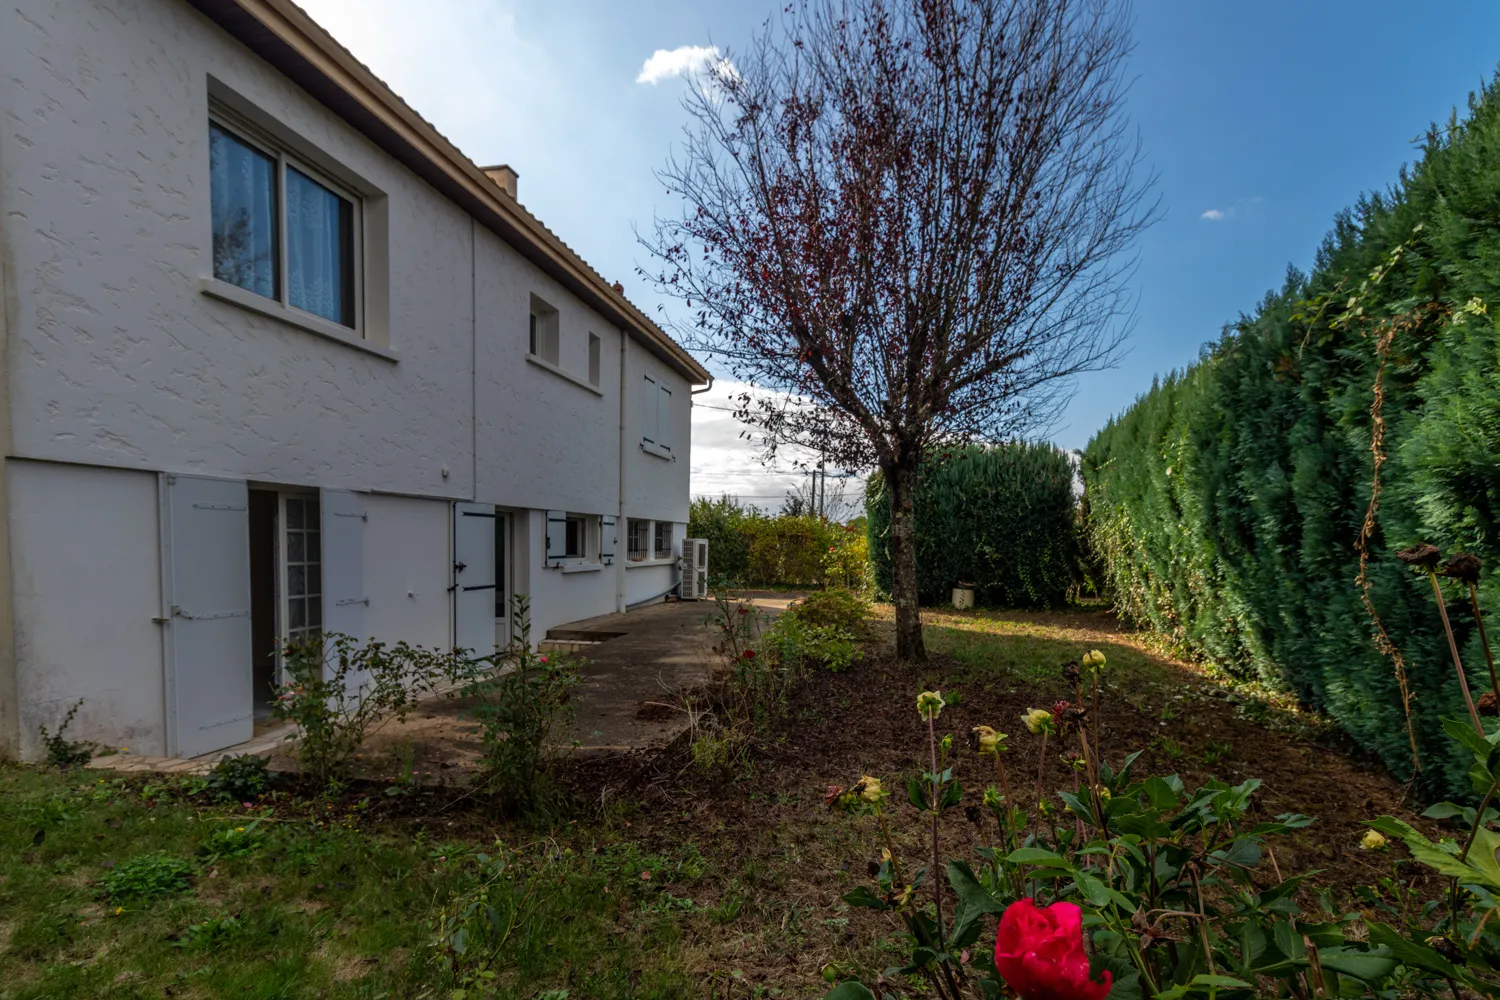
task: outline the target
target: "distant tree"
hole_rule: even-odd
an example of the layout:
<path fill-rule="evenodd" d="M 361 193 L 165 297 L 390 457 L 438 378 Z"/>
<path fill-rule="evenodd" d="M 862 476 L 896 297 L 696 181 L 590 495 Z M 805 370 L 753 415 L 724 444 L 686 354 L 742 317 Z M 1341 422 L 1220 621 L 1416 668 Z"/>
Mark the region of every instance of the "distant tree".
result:
<path fill-rule="evenodd" d="M 1124 63 L 1130 50 L 1129 11 L 1106 0 L 795 0 L 744 52 L 732 53 L 689 86 L 686 143 L 659 175 L 686 208 L 642 240 L 656 259 L 649 277 L 692 308 L 685 339 L 764 392 L 741 396 L 738 415 L 758 429 L 768 447 L 801 444 L 846 471 L 877 466 L 889 486 L 897 655 L 925 659 L 917 601 L 912 494 L 924 453 L 964 441 L 1008 439 L 1051 423 L 1077 373 L 1111 365 L 1125 331 L 1128 251 L 1154 214 L 1136 140 L 1124 115 Z"/>

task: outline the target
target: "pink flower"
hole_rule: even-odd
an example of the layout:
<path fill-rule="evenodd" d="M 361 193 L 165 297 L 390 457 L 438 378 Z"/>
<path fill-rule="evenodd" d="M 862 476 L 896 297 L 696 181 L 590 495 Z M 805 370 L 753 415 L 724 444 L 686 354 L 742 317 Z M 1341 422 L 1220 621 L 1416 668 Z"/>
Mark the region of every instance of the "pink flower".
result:
<path fill-rule="evenodd" d="M 538 662 L 544 664 L 548 662 L 548 657 L 545 655 L 539 655 L 537 658 Z"/>
<path fill-rule="evenodd" d="M 1024 1000 L 1105 1000 L 1112 988 L 1112 974 L 1106 970 L 1101 981 L 1091 979 L 1089 959 L 1084 947 L 1081 912 L 1076 904 L 1061 902 L 1039 909 L 1030 897 L 1010 904 L 1001 918 L 996 943 L 995 964 L 1003 979 Z"/>

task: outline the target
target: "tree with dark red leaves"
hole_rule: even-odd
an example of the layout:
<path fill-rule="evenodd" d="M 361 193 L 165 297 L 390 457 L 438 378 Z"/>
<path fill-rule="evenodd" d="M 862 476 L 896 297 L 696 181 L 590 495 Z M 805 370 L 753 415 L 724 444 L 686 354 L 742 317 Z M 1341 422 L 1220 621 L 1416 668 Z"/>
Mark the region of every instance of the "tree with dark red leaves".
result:
<path fill-rule="evenodd" d="M 885 480 L 892 506 L 890 537 L 899 657 L 925 660 L 916 589 L 913 490 L 924 456 L 962 442 L 1010 440 L 1048 426 L 1071 391 L 1072 375 L 1112 364 L 1129 323 L 1125 289 L 1135 239 L 1154 215 L 1139 145 L 1124 116 L 1124 64 L 1130 49 L 1128 9 L 1105 0 L 801 0 L 768 24 L 746 51 L 730 54 L 693 81 L 684 103 L 692 119 L 683 145 L 659 176 L 685 206 L 681 217 L 661 220 L 645 243 L 655 259 L 648 277 L 690 307 L 684 338 L 756 389 L 738 398 L 737 411 L 770 450 L 789 443 L 809 448 L 848 471 L 877 468 Z"/>

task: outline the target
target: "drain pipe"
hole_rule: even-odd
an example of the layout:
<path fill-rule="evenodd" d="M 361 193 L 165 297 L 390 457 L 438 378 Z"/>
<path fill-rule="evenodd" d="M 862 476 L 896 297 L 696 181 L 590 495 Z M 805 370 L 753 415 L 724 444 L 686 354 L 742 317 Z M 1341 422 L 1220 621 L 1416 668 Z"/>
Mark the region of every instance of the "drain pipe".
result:
<path fill-rule="evenodd" d="M 617 551 L 616 580 L 616 608 L 618 614 L 627 611 L 626 565 L 628 561 L 628 554 L 621 551 L 622 532 L 627 548 L 629 543 L 629 527 L 626 515 L 626 455 L 627 383 L 627 352 L 628 336 L 623 325 L 620 329 L 620 380 L 618 460 L 619 464 L 618 485 L 618 508 L 615 545 Z"/>

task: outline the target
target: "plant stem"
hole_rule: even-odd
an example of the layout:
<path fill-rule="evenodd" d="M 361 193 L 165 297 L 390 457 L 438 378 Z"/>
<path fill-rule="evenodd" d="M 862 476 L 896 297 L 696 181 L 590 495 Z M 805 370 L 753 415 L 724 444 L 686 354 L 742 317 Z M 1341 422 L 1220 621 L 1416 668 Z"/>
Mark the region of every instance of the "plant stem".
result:
<path fill-rule="evenodd" d="M 1478 600 L 1476 584 L 1470 582 L 1469 587 L 1471 603 L 1492 683 L 1492 689 L 1498 702 L 1500 702 L 1500 678 L 1497 674 L 1494 656 L 1487 635 L 1482 614 Z"/>
<path fill-rule="evenodd" d="M 929 807 L 931 814 L 931 837 L 933 865 L 931 869 L 936 918 L 936 940 L 940 951 L 945 949 L 940 867 L 939 838 L 939 797 L 941 785 L 938 770 L 937 743 L 935 732 L 935 713 L 928 713 L 928 720 L 932 769 L 932 792 Z"/>
<path fill-rule="evenodd" d="M 1482 737 L 1486 734 L 1471 695 L 1454 634 L 1447 613 L 1442 591 L 1435 573 L 1429 569 L 1428 574 L 1445 631 L 1460 685 L 1475 730 Z"/>
<path fill-rule="evenodd" d="M 1041 790 L 1043 775 L 1046 759 L 1046 749 L 1049 732 L 1048 728 L 1043 728 L 1041 750 L 1034 793 L 1034 800 L 1039 813 L 1041 806 Z"/>

